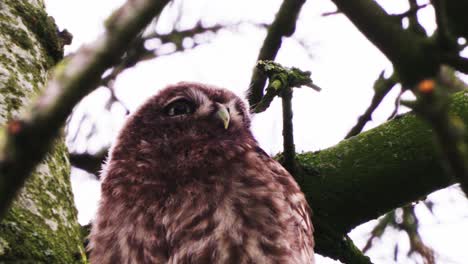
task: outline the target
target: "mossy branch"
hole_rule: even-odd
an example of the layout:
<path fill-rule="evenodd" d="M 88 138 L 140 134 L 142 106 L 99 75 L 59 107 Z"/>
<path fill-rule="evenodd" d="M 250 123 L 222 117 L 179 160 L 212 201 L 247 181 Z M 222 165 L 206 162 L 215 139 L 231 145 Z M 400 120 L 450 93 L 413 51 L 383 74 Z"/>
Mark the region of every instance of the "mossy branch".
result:
<path fill-rule="evenodd" d="M 434 139 L 434 132 L 429 125 L 413 114 L 408 114 L 341 142 L 335 146 L 318 152 L 298 154 L 296 158 L 300 168 L 295 176 L 301 179 L 300 184 L 314 212 L 313 221 L 316 228 L 317 247 L 326 250 L 326 246 L 320 245 L 321 236 L 328 236 L 317 230 L 332 230 L 343 236 L 356 226 L 375 218 L 393 209 L 423 198 L 432 192 L 449 186 L 454 183 L 441 158 L 441 153 Z M 463 91 L 452 95 L 449 105 L 450 118 L 456 118 L 465 123 L 468 122 L 468 95 Z M 468 139 L 465 133 L 464 140 Z"/>
<path fill-rule="evenodd" d="M 427 123 L 412 114 L 408 114 L 346 140 L 333 147 L 314 153 L 305 153 L 297 155 L 299 169 L 295 177 L 301 179 L 300 184 L 308 199 L 314 213 L 313 220 L 316 230 L 317 252 L 329 256 L 333 256 L 337 253 L 327 245 L 330 238 L 335 237 L 337 243 L 354 227 L 377 217 L 393 209 L 423 198 L 432 192 L 449 186 L 454 182 L 442 159 L 440 149 L 434 139 L 435 133 Z M 468 95 L 463 91 L 452 95 L 449 105 L 450 118 L 455 118 L 464 123 L 468 122 Z M 468 137 L 465 133 L 464 137 L 465 141 Z"/>
<path fill-rule="evenodd" d="M 158 15 L 169 1 L 139 0 L 135 1 L 129 1 L 113 13 L 106 23 L 106 33 L 90 45 L 83 47 L 72 57 L 57 68 L 54 77 L 49 83 L 44 93 L 19 120 L 14 120 L 7 127 L 0 129 L 0 218 L 4 216 L 15 195 L 38 162 L 45 156 L 53 140 L 58 134 L 63 124 L 75 105 L 85 96 L 97 87 L 104 72 L 115 63 L 117 59 L 121 57 L 132 41 L 151 21 L 155 15 Z"/>
<path fill-rule="evenodd" d="M 257 113 L 263 112 L 268 108 L 275 97 L 280 96 L 283 90 L 287 88 L 306 86 L 318 91 L 322 89 L 315 85 L 310 77 L 311 73 L 308 71 L 303 71 L 297 68 L 293 67 L 289 68 L 283 66 L 278 63 L 271 61 L 265 60 L 267 61 L 258 61 L 256 67 L 264 76 L 268 78 L 269 82 L 266 89 L 266 93 L 252 110 L 252 112 Z"/>
<path fill-rule="evenodd" d="M 289 37 L 294 33 L 299 13 L 306 0 L 284 0 L 273 22 L 268 29 L 268 31 L 258 56 L 257 61 L 264 60 L 274 60 L 281 46 L 283 37 Z M 262 74 L 257 67 L 254 67 L 251 79 L 248 94 L 248 100 L 252 110 L 253 110 L 263 97 L 264 88 L 266 83 L 267 77 Z"/>

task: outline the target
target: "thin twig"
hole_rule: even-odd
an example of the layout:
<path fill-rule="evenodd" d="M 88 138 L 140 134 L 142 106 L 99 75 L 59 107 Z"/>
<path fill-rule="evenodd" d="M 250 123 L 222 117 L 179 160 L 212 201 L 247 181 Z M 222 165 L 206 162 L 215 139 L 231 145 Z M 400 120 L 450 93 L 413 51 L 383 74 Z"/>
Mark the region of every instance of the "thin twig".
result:
<path fill-rule="evenodd" d="M 397 83 L 397 79 L 394 74 L 388 79 L 384 78 L 384 71 L 382 71 L 379 77 L 374 84 L 374 95 L 371 102 L 370 106 L 366 110 L 364 114 L 360 116 L 357 123 L 348 133 L 345 137 L 345 139 L 349 138 L 358 134 L 362 131 L 367 122 L 371 120 L 372 114 L 379 105 L 384 98 L 388 93 Z"/>
<path fill-rule="evenodd" d="M 283 135 L 283 145 L 284 165 L 287 170 L 294 176 L 296 170 L 295 157 L 296 154 L 295 149 L 293 130 L 293 122 L 292 99 L 293 93 L 292 88 L 288 87 L 281 92 L 282 103 Z"/>
<path fill-rule="evenodd" d="M 425 244 L 420 236 L 418 219 L 414 210 L 414 205 L 410 204 L 400 208 L 398 208 L 384 215 L 373 228 L 362 251 L 367 253 L 369 249 L 371 249 L 376 238 L 381 238 L 389 226 L 392 227 L 407 234 L 410 244 L 410 248 L 406 255 L 410 255 L 416 253 L 420 255 L 424 259 L 424 263 L 432 264 L 435 263 L 435 259 L 434 250 Z M 394 250 L 395 254 L 394 255 L 395 261 L 397 261 L 398 251 L 398 244 L 396 244 Z M 397 210 L 399 214 L 396 213 Z"/>
<path fill-rule="evenodd" d="M 183 40 L 187 38 L 193 38 L 201 34 L 211 32 L 215 33 L 224 28 L 234 27 L 239 24 L 227 25 L 223 25 L 203 26 L 201 22 L 198 22 L 194 27 L 183 30 L 174 30 L 166 34 L 152 33 L 142 36 L 138 36 L 133 42 L 118 64 L 112 69 L 112 71 L 101 80 L 101 85 L 106 86 L 117 77 L 120 73 L 142 61 L 154 59 L 163 55 L 168 55 L 198 46 L 196 42 L 193 47 L 187 48 L 183 46 Z M 163 54 L 158 54 L 158 47 L 150 49 L 145 48 L 145 42 L 158 40 L 162 43 L 159 46 L 170 43 L 175 45 L 175 50 L 169 53 Z"/>
<path fill-rule="evenodd" d="M 11 121 L 7 127 L 0 130 L 0 191 L 0 219 L 4 216 L 17 192 L 21 187 L 35 166 L 46 154 L 55 138 L 59 134 L 60 128 L 63 124 L 75 105 L 85 96 L 99 85 L 102 74 L 122 56 L 134 38 L 150 23 L 154 16 L 159 14 L 169 1 L 165 0 L 158 1 L 152 0 L 129 0 L 106 20 L 106 33 L 91 45 L 83 47 L 71 58 L 59 65 L 52 80 L 48 83 L 45 92 L 20 119 Z"/>
<path fill-rule="evenodd" d="M 336 11 L 325 12 L 320 15 L 323 17 L 331 16 L 341 14 L 343 13 L 339 10 L 334 10 Z"/>
<path fill-rule="evenodd" d="M 393 111 L 387 119 L 387 120 L 391 120 L 397 117 L 400 106 L 401 98 L 403 94 L 405 91 L 405 89 L 401 88 L 400 91 L 395 99 L 394 104 L 394 109 Z"/>
<path fill-rule="evenodd" d="M 425 37 L 427 36 L 427 33 L 423 26 L 419 23 L 417 15 L 417 12 L 421 9 L 429 5 L 430 4 L 425 4 L 420 6 L 417 4 L 417 0 L 408 0 L 410 7 L 411 8 L 407 11 L 408 23 L 409 21 L 408 29 L 415 33 Z"/>
<path fill-rule="evenodd" d="M 412 18 L 416 15 L 418 11 L 430 5 L 428 3 L 421 5 L 417 5 L 417 2 L 414 0 L 409 0 L 410 6 L 410 8 L 406 11 L 402 13 L 391 15 L 401 20 L 402 19 L 407 17 Z"/>

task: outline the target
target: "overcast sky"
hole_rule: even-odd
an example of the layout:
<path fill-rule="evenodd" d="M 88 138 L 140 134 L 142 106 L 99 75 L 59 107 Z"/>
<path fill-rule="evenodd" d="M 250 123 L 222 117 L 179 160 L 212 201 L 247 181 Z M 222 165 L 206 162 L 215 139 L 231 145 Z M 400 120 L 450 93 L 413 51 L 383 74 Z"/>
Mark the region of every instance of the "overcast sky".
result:
<path fill-rule="evenodd" d="M 302 10 L 296 31 L 292 38 L 285 39 L 276 61 L 288 66 L 294 66 L 312 72 L 312 80 L 324 90 L 318 93 L 308 88 L 296 89 L 294 93 L 294 128 L 297 151 L 319 150 L 336 144 L 341 140 L 367 107 L 373 94 L 372 84 L 382 70 L 391 71 L 390 63 L 343 15 L 336 15 L 323 18 L 322 13 L 336 10 L 333 4 L 325 0 L 307 1 Z M 222 30 L 211 41 L 192 50 L 139 64 L 121 75 L 115 83 L 117 95 L 131 111 L 165 85 L 184 80 L 208 83 L 230 89 L 242 95 L 248 86 L 252 70 L 266 31 L 250 25 L 244 25 L 234 30 Z M 432 197 L 440 203 L 435 208 L 437 217 L 432 216 L 423 206 L 417 206 L 417 213 L 421 218 L 422 233 L 428 244 L 434 246 L 440 254 L 439 263 L 461 263 L 468 258 L 468 238 L 460 236 L 460 230 L 468 230 L 467 220 L 468 214 L 467 204 L 458 190 L 438 193 Z M 67 53 L 72 52 L 85 43 L 93 41 L 103 30 L 102 23 L 112 10 L 122 4 L 124 0 L 83 0 L 79 1 L 45 0 L 48 12 L 53 16 L 60 28 L 69 30 L 74 36 L 72 45 L 67 47 Z M 192 25 L 201 18 L 208 25 L 216 23 L 230 24 L 239 20 L 260 23 L 270 23 L 282 1 L 274 0 L 246 0 L 228 1 L 198 0 L 185 2 L 180 22 L 181 28 Z M 96 151 L 112 142 L 124 120 L 124 109 L 115 105 L 110 113 L 104 110 L 105 99 L 110 95 L 106 89 L 99 89 L 84 100 L 75 110 L 75 117 L 68 131 L 75 131 L 78 119 L 85 113 L 92 113 L 90 121 L 84 123 L 76 144 L 69 147 L 74 151 Z M 272 155 L 282 150 L 280 103 L 276 101 L 269 110 L 253 118 L 253 130 L 262 147 Z M 75 170 L 73 174 L 72 181 L 81 223 L 86 223 L 93 218 L 99 193 L 99 185 L 92 177 Z M 405 234 L 393 232 L 368 253 L 376 263 L 392 263 L 393 245 L 398 242 L 402 253 L 409 247 Z M 373 116 L 373 121 L 366 128 L 372 127 L 384 122 L 393 110 L 393 103 L 398 90 L 394 89 Z M 407 9 L 407 1 L 386 0 L 382 2 L 390 13 L 398 13 Z M 369 231 L 373 223 L 360 227 L 350 235 L 361 248 L 365 243 L 365 233 Z M 431 8 L 426 8 L 419 14 L 429 32 L 434 30 L 433 13 Z M 169 30 L 176 15 L 167 13 L 159 19 L 158 30 Z M 95 124 L 98 134 L 87 141 L 86 136 Z M 414 263 L 400 253 L 399 263 Z M 331 263 L 322 258 L 318 263 Z"/>

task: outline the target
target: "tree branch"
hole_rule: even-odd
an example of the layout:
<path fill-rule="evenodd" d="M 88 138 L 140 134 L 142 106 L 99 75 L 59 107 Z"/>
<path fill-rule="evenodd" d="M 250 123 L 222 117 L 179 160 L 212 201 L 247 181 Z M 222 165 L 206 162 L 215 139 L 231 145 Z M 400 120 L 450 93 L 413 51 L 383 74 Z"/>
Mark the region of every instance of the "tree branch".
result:
<path fill-rule="evenodd" d="M 417 4 L 417 0 L 408 0 L 410 7 L 407 11 L 402 14 L 399 15 L 400 20 L 401 19 L 405 17 L 407 17 L 409 22 L 408 29 L 415 33 L 425 37 L 427 34 L 423 26 L 419 23 L 418 19 L 417 14 L 420 9 L 424 8 L 430 4 L 426 3 L 426 4 L 420 6 Z"/>
<path fill-rule="evenodd" d="M 439 146 L 452 172 L 461 184 L 462 189 L 468 196 L 468 148 L 466 143 L 465 130 L 465 123 L 461 121 L 458 117 L 450 115 L 448 107 L 449 97 L 449 90 L 433 80 L 426 80 L 417 85 L 417 101 L 411 105 L 414 111 L 428 122 L 432 127 Z"/>
<path fill-rule="evenodd" d="M 283 117 L 282 115 L 283 127 L 283 147 L 284 163 L 285 167 L 291 174 L 295 173 L 296 164 L 295 159 L 295 148 L 293 130 L 293 121 L 292 100 L 293 92 L 291 87 L 287 87 L 287 88 L 283 90 L 281 94 L 282 102 L 282 109 Z"/>
<path fill-rule="evenodd" d="M 270 26 L 258 56 L 257 61 L 264 60 L 274 60 L 281 46 L 283 37 L 289 37 L 294 33 L 297 19 L 302 6 L 306 0 L 284 0 L 273 22 Z M 265 86 L 267 78 L 255 67 L 254 67 L 248 91 L 248 99 L 251 109 L 254 109 L 263 97 L 263 90 Z"/>
<path fill-rule="evenodd" d="M 392 15 L 394 17 L 401 19 L 408 17 L 410 21 L 409 25 L 410 24 L 417 23 L 416 15 L 418 11 L 428 6 L 429 4 L 427 3 L 422 5 L 418 5 L 416 0 L 409 0 L 410 8 L 406 11 L 400 14 Z"/>
<path fill-rule="evenodd" d="M 360 0 L 356 1 L 340 0 L 332 0 L 336 5 L 374 45 L 393 63 L 394 68 L 398 74 L 400 79 L 404 84 L 413 85 L 426 78 L 435 76 L 437 74 L 440 62 L 438 57 L 439 51 L 431 40 L 410 30 L 403 30 L 398 19 L 397 21 L 390 15 L 378 4 L 372 0 Z"/>
<path fill-rule="evenodd" d="M 410 204 L 390 212 L 380 219 L 377 225 L 373 229 L 362 252 L 367 252 L 372 246 L 374 239 L 382 237 L 382 236 L 388 227 L 392 227 L 407 234 L 409 240 L 410 248 L 407 254 L 409 255 L 415 253 L 419 254 L 424 259 L 424 263 L 431 264 L 435 264 L 435 255 L 434 250 L 424 243 L 419 231 L 419 222 L 414 210 L 414 205 Z M 397 215 L 396 210 L 400 213 Z"/>
<path fill-rule="evenodd" d="M 108 149 L 99 152 L 95 154 L 85 153 L 70 153 L 69 156 L 70 162 L 72 166 L 86 171 L 89 173 L 94 174 L 98 180 L 100 177 L 100 171 L 103 164 L 107 156 Z"/>
<path fill-rule="evenodd" d="M 0 218 L 2 218 L 10 205 L 15 195 L 38 162 L 42 159 L 49 149 L 52 142 L 75 105 L 85 96 L 98 86 L 102 74 L 120 58 L 133 40 L 155 16 L 159 14 L 169 1 L 165 0 L 158 1 L 150 0 L 131 0 L 115 11 L 106 22 L 106 33 L 91 45 L 83 47 L 70 59 L 57 67 L 54 77 L 49 83 L 43 95 L 34 103 L 30 109 L 21 119 L 12 121 L 7 127 L 0 130 Z"/>
<path fill-rule="evenodd" d="M 440 152 L 433 139 L 434 133 L 427 124 L 413 114 L 408 114 L 341 142 L 335 146 L 318 152 L 298 154 L 296 158 L 300 168 L 294 176 L 303 179 L 300 183 L 302 189 L 305 193 L 314 212 L 313 220 L 318 230 L 332 230 L 342 235 L 346 234 L 354 227 L 377 217 L 389 211 L 413 201 L 418 200 L 432 192 L 446 187 L 454 183 L 440 158 Z M 458 116 L 463 123 L 468 122 L 468 100 L 463 91 L 452 95 L 449 111 L 452 115 Z M 325 247 L 317 242 L 317 250 L 327 255 Z"/>

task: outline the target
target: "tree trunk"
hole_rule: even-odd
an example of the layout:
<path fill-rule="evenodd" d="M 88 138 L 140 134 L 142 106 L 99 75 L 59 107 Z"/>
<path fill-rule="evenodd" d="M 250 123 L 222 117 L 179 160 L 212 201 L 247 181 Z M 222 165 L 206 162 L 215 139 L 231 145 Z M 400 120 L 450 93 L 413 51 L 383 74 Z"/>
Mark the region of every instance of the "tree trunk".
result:
<path fill-rule="evenodd" d="M 0 224 L 0 263 L 87 263 L 77 220 L 77 212 L 74 205 L 69 176 L 70 170 L 67 153 L 63 140 L 57 140 L 53 149 L 36 169 L 18 195 L 11 209 Z M 44 9 L 44 4 L 42 0 L 0 0 L 0 124 L 5 124 L 13 118 L 17 117 L 20 111 L 29 104 L 46 83 L 49 71 L 53 65 L 61 59 L 63 54 L 63 46 L 59 37 L 57 28 L 52 18 L 47 16 Z M 14 124 L 10 124 L 11 129 L 15 129 Z"/>

